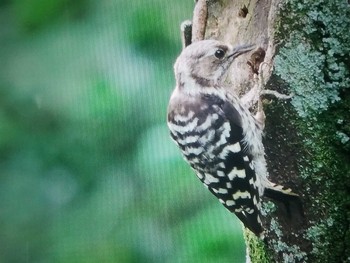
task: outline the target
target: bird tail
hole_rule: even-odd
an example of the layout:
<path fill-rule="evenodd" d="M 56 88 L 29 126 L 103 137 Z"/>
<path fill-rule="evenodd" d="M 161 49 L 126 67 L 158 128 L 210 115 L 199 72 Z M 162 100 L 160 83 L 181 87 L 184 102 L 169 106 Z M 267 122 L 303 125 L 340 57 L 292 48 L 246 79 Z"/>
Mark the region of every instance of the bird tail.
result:
<path fill-rule="evenodd" d="M 289 216 L 291 216 L 295 210 L 296 209 L 302 215 L 303 215 L 303 211 L 302 204 L 301 200 L 298 194 L 295 193 L 289 188 L 276 184 L 270 182 L 268 186 L 265 187 L 264 194 L 265 197 L 272 199 L 275 201 L 280 202 L 284 204 L 286 209 Z"/>

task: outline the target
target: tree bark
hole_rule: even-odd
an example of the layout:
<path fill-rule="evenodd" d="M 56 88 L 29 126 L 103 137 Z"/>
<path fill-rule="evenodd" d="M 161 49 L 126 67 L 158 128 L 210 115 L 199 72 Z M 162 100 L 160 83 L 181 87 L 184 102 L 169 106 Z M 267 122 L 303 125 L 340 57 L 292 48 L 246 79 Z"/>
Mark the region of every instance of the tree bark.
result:
<path fill-rule="evenodd" d="M 264 98 L 266 121 L 264 142 L 269 173 L 269 179 L 273 182 L 289 187 L 302 198 L 304 217 L 299 217 L 293 207 L 290 214 L 282 204 L 274 204 L 267 200 L 263 200 L 264 216 L 263 223 L 268 231 L 265 243 L 246 231 L 245 236 L 251 262 L 350 262 L 350 237 L 349 230 L 350 184 L 349 146 L 350 126 L 349 120 L 350 112 L 350 101 L 349 84 L 345 79 L 349 77 L 349 46 L 340 34 L 331 33 L 337 29 L 332 20 L 339 19 L 339 13 L 329 18 L 328 23 L 311 18 L 315 11 L 307 4 L 307 0 L 302 1 L 297 5 L 291 0 L 286 3 L 280 0 L 208 0 L 207 5 L 207 19 L 205 39 L 216 39 L 236 45 L 243 44 L 254 44 L 266 52 L 263 60 L 269 64 L 258 71 L 264 78 L 267 88 L 284 93 L 296 93 L 290 101 L 281 101 L 268 96 Z M 255 85 L 257 69 L 253 64 L 260 63 L 248 54 L 238 58 L 231 67 L 227 81 L 228 86 L 234 92 L 241 94 L 245 93 Z M 344 51 L 334 62 L 333 71 L 329 69 L 327 57 L 333 48 L 330 44 L 320 47 L 319 38 L 328 39 L 327 32 L 340 43 L 338 47 Z M 320 88 L 326 84 L 338 85 L 336 99 L 330 99 L 331 94 Z M 295 26 L 303 17 L 309 19 L 310 35 L 304 33 L 306 26 Z M 308 64 L 303 62 L 303 57 L 315 71 L 305 75 L 305 84 L 297 77 L 307 73 Z M 303 36 L 300 43 L 289 44 L 291 34 Z M 317 56 L 309 56 L 314 50 L 326 58 L 319 63 Z M 314 99 L 314 95 L 320 97 L 320 104 L 310 104 L 310 100 Z M 349 17 L 349 11 L 339 7 L 338 11 Z M 310 95 L 304 95 L 303 84 L 308 86 Z M 350 24 L 348 20 L 342 22 L 345 26 Z M 295 73 L 288 76 L 289 69 Z M 348 4 L 344 2 L 344 7 L 349 9 Z M 338 80 L 331 74 L 337 73 Z M 319 4 L 315 10 L 321 10 Z M 320 79 L 316 74 L 323 74 Z M 308 78 L 314 80 L 309 83 Z"/>

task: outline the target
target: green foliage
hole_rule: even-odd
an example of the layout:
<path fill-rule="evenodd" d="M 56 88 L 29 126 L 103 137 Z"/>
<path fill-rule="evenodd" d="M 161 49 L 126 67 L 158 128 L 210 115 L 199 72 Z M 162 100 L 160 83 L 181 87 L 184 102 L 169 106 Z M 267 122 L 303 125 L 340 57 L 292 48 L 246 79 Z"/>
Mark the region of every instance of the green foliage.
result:
<path fill-rule="evenodd" d="M 305 1 L 299 1 L 289 0 L 285 5 L 281 15 L 285 21 L 280 31 L 280 36 L 287 41 L 276 58 L 276 71 L 286 82 L 295 94 L 292 100 L 293 105 L 301 117 L 311 117 L 327 109 L 332 104 L 340 100 L 340 93 L 345 89 L 350 88 L 350 73 L 349 69 L 350 61 L 350 36 L 347 31 L 350 26 L 350 12 L 347 1 L 338 1 L 334 2 L 321 0 L 317 1 L 303 0 Z"/>
<path fill-rule="evenodd" d="M 150 9 L 150 7 L 146 5 L 139 7 L 131 16 L 130 19 L 130 34 L 128 35 L 131 43 L 137 51 L 150 56 L 155 57 L 160 56 L 164 59 L 170 55 L 169 48 L 174 50 L 175 48 L 179 48 L 180 41 L 174 41 L 174 40 L 171 34 L 174 33 L 168 31 L 169 26 L 167 23 L 166 15 L 162 9 L 154 8 Z M 148 23 L 145 26 L 145 21 Z"/>
<path fill-rule="evenodd" d="M 12 6 L 16 19 L 24 30 L 29 31 L 36 30 L 55 20 L 64 15 L 68 14 L 74 16 L 76 16 L 83 11 L 83 8 L 86 4 L 86 0 L 69 1 L 67 0 L 34 0 L 28 1 L 24 0 L 14 0 Z"/>
<path fill-rule="evenodd" d="M 3 65 L 0 74 L 0 235 L 0 262 L 7 262 L 175 262 L 244 262 L 244 246 L 240 224 L 200 184 L 169 137 L 166 125 L 166 107 L 174 84 L 172 66 L 180 47 L 179 26 L 182 20 L 189 18 L 192 12 L 193 3 L 186 0 L 168 3 L 160 0 L 128 2 L 122 1 L 102 1 L 95 3 L 39 0 L 9 2 L 1 5 L 4 25 L 0 30 L 0 59 Z M 79 19 L 71 19 L 72 8 L 85 15 Z"/>

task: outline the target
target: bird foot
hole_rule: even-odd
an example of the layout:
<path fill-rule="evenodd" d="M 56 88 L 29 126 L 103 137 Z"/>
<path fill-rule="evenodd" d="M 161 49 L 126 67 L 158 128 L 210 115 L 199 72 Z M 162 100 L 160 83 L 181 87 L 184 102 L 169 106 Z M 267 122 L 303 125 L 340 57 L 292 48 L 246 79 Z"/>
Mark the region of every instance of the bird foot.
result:
<path fill-rule="evenodd" d="M 261 98 L 262 95 L 271 95 L 279 99 L 288 99 L 292 98 L 294 94 L 285 95 L 273 90 L 265 89 L 267 81 L 265 81 L 264 76 L 272 71 L 272 66 L 266 62 L 262 62 L 259 66 L 258 74 L 254 74 L 254 81 L 255 83 L 252 89 L 241 98 L 241 102 L 245 107 L 250 108 L 257 104 L 257 111 L 254 117 L 256 120 L 259 126 L 263 129 L 265 125 L 265 121 L 266 117 L 263 108 L 263 104 Z"/>

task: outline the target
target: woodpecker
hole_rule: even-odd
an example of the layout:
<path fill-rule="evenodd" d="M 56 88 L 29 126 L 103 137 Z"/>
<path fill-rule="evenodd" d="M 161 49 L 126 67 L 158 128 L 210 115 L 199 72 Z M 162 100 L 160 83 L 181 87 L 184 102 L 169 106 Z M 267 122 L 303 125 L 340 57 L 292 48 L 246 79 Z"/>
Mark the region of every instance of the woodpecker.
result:
<path fill-rule="evenodd" d="M 261 221 L 261 196 L 265 195 L 272 198 L 284 200 L 290 198 L 298 197 L 291 190 L 272 183 L 267 179 L 268 175 L 262 141 L 263 122 L 252 115 L 248 108 L 240 101 L 239 97 L 224 89 L 223 82 L 225 74 L 235 58 L 253 49 L 253 45 L 245 45 L 234 47 L 228 44 L 214 40 L 201 40 L 193 43 L 185 48 L 175 62 L 174 69 L 176 81 L 176 86 L 171 96 L 168 107 L 167 122 L 171 137 L 180 149 L 184 158 L 192 168 L 197 176 L 204 185 L 228 210 L 236 215 L 248 229 L 258 236 L 263 237 L 264 231 Z"/>

